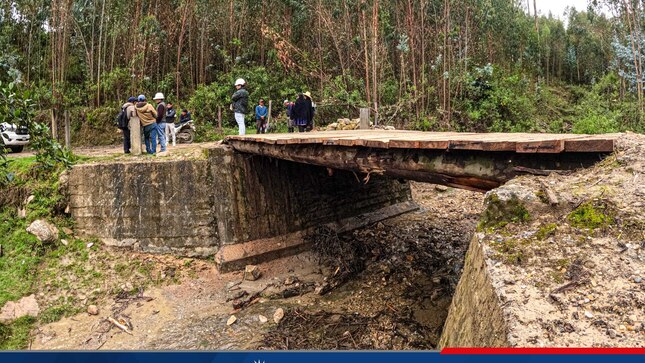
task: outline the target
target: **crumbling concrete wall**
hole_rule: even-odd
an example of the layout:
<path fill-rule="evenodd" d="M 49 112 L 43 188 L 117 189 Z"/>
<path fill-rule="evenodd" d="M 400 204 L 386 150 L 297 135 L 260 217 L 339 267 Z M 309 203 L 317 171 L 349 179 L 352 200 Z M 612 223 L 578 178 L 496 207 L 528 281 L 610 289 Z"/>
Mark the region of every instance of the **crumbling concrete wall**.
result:
<path fill-rule="evenodd" d="M 508 326 L 505 320 L 501 301 L 492 283 L 480 239 L 476 234 L 469 246 L 462 275 L 456 289 L 447 317 L 439 344 L 439 348 L 450 347 L 505 347 L 510 346 L 508 339 Z"/>
<path fill-rule="evenodd" d="M 80 234 L 99 237 L 108 244 L 116 246 L 131 246 L 145 251 L 186 255 L 213 255 L 224 246 L 246 244 L 243 250 L 227 255 L 231 259 L 247 258 L 258 251 L 267 259 L 280 256 L 267 252 L 295 245 L 302 247 L 302 241 L 288 241 L 284 238 L 323 224 L 343 222 L 346 227 L 348 218 L 370 222 L 413 209 L 409 183 L 373 175 L 366 185 L 351 172 L 331 170 L 320 167 L 239 153 L 223 145 L 206 150 L 206 160 L 127 161 L 75 166 L 69 176 L 70 208 Z M 388 209 L 382 216 L 377 212 L 383 209 Z M 404 207 L 392 208 L 400 204 Z"/>

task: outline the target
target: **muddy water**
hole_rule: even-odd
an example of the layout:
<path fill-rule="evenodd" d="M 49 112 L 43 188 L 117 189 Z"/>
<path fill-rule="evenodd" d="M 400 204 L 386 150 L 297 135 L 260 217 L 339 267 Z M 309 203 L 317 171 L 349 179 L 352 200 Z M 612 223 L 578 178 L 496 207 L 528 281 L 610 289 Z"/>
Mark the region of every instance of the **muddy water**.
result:
<path fill-rule="evenodd" d="M 401 216 L 354 232 L 343 239 L 366 246 L 364 269 L 330 292 L 321 296 L 311 291 L 333 277 L 335 268 L 328 266 L 321 266 L 313 252 L 286 258 L 261 265 L 262 275 L 257 281 L 245 281 L 231 288 L 243 278 L 241 273 L 218 274 L 213 264 L 207 264 L 197 275 L 176 285 L 150 289 L 142 294 L 146 299 L 136 296 L 117 303 L 108 300 L 102 305 L 98 316 L 82 314 L 40 327 L 35 333 L 31 349 L 141 349 L 148 350 L 205 349 L 209 350 L 284 349 L 432 349 L 438 341 L 461 269 L 466 248 L 475 224 L 480 195 L 459 191 L 440 193 L 429 187 L 415 185 L 415 198 L 423 207 L 420 211 Z M 232 300 L 241 290 L 253 295 L 260 292 L 250 305 L 238 311 L 232 308 Z M 132 336 L 106 322 L 107 316 L 118 316 L 132 325 Z M 285 298 L 275 298 L 298 286 L 311 286 L 306 294 Z M 281 307 L 286 313 L 280 324 L 273 322 L 273 315 Z M 227 321 L 233 313 L 238 320 L 228 327 Z M 265 324 L 260 321 L 261 315 L 269 319 Z"/>

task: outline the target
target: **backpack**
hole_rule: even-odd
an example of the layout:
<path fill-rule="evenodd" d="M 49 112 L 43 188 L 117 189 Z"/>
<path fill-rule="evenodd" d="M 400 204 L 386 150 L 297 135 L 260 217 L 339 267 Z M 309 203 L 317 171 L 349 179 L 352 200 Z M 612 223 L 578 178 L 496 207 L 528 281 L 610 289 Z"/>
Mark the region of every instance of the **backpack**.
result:
<path fill-rule="evenodd" d="M 128 126 L 128 118 L 127 113 L 125 108 L 122 108 L 118 115 L 116 116 L 115 121 L 115 126 L 119 128 L 120 129 L 126 129 Z"/>

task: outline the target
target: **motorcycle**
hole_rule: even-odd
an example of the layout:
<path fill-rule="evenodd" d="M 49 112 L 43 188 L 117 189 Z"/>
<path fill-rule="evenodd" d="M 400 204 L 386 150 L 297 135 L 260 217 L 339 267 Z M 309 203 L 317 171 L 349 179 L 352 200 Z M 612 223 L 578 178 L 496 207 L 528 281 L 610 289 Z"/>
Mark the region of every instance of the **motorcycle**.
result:
<path fill-rule="evenodd" d="M 190 144 L 194 141 L 195 133 L 195 127 L 192 119 L 186 122 L 174 125 L 177 142 L 180 143 Z"/>

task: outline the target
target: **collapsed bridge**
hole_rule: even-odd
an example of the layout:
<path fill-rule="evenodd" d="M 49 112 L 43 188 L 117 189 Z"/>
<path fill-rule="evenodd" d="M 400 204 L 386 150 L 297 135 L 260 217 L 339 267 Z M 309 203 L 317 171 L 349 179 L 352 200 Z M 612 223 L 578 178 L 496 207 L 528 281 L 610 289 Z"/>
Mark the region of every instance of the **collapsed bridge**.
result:
<path fill-rule="evenodd" d="M 410 180 L 428 182 L 477 191 L 485 191 L 495 188 L 516 176 L 525 173 L 545 175 L 554 170 L 569 170 L 592 165 L 613 150 L 617 134 L 593 135 L 506 133 L 469 133 L 366 130 L 302 133 L 228 136 L 225 141 L 236 151 L 296 162 L 362 173 L 366 182 L 374 174 Z"/>

